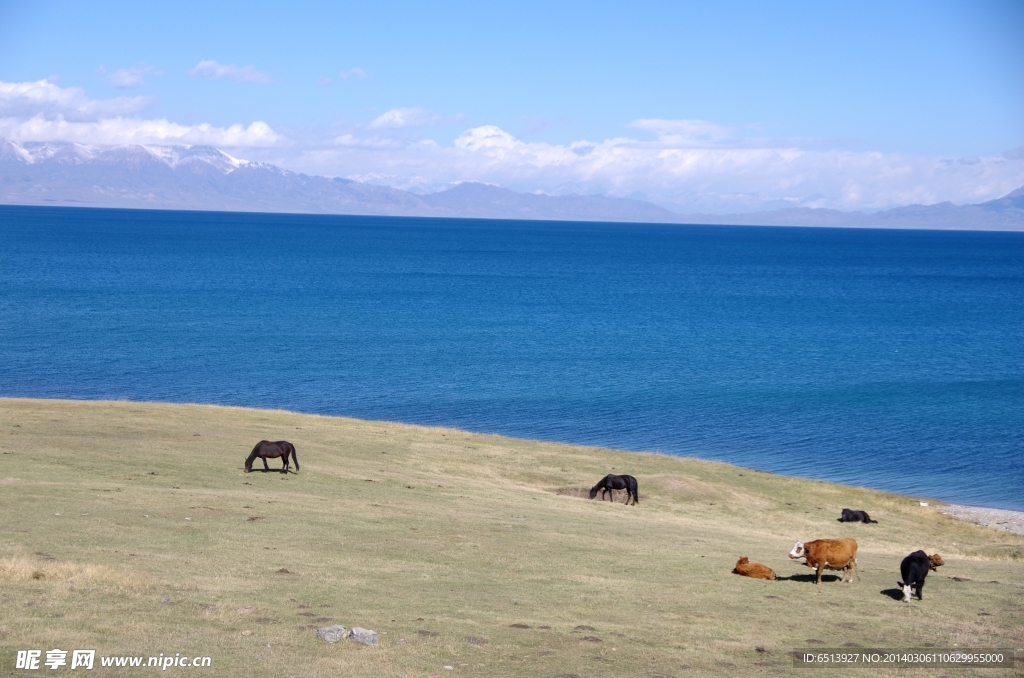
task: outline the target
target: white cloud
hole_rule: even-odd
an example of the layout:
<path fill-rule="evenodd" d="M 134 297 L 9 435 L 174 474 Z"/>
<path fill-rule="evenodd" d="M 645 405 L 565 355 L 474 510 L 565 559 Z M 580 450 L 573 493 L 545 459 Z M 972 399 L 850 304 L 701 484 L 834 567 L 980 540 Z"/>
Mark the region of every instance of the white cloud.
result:
<path fill-rule="evenodd" d="M 360 79 L 365 79 L 370 77 L 369 73 L 358 67 L 353 68 L 339 73 L 339 78 L 344 81 L 351 78 Z"/>
<path fill-rule="evenodd" d="M 112 87 L 119 89 L 139 88 L 145 85 L 144 76 L 151 74 L 156 75 L 160 75 L 163 73 L 151 67 L 147 66 L 138 66 L 133 68 L 123 69 L 119 69 L 109 76 L 108 79 Z"/>
<path fill-rule="evenodd" d="M 401 140 L 373 137 L 358 137 L 350 133 L 335 137 L 334 144 L 341 147 L 358 148 L 387 149 L 400 149 L 404 148 L 408 145 Z"/>
<path fill-rule="evenodd" d="M 726 126 L 700 120 L 675 120 L 653 119 L 641 119 L 630 122 L 629 127 L 655 133 L 661 140 L 680 145 L 702 145 L 719 142 L 732 136 L 734 131 Z"/>
<path fill-rule="evenodd" d="M 580 140 L 566 144 L 523 141 L 497 126 L 484 125 L 465 130 L 449 145 L 424 142 L 412 143 L 380 136 L 400 117 L 395 114 L 375 125 L 375 136 L 367 139 L 351 133 L 335 139 L 334 147 L 303 151 L 299 156 L 277 158 L 276 162 L 301 171 L 351 177 L 387 177 L 386 183 L 396 187 L 425 192 L 442 189 L 462 181 L 485 181 L 528 193 L 539 190 L 549 194 L 592 193 L 624 197 L 641 197 L 685 213 L 747 211 L 792 206 L 823 207 L 847 210 L 874 210 L 915 203 L 931 204 L 948 200 L 962 204 L 992 200 L 1024 184 L 1024 160 L 1005 156 L 973 158 L 969 164 L 956 159 L 799 146 L 782 140 L 735 137 L 732 128 L 696 121 L 638 121 L 632 126 L 658 135 L 652 142 L 622 136 L 598 142 Z"/>
<path fill-rule="evenodd" d="M 187 145 L 204 144 L 225 147 L 247 147 L 270 146 L 283 140 L 267 123 L 256 121 L 247 126 L 237 124 L 226 127 L 217 127 L 205 123 L 196 125 L 182 125 L 162 119 L 111 118 L 85 122 L 68 121 L 63 118 L 46 118 L 40 115 L 26 120 L 11 118 L 0 118 L 0 136 L 20 142 L 33 141 L 63 141 L 99 146 L 130 144 L 183 144 Z"/>
<path fill-rule="evenodd" d="M 38 115 L 59 116 L 73 120 L 88 120 L 103 117 L 128 115 L 141 112 L 153 106 L 158 101 L 153 97 L 118 97 L 114 99 L 98 100 L 90 99 L 81 88 L 74 87 L 62 88 L 47 79 L 33 82 L 10 83 L 0 81 L 0 116 L 31 117 Z"/>
<path fill-rule="evenodd" d="M 202 60 L 188 73 L 194 77 L 213 79 L 226 79 L 238 82 L 243 82 L 257 84 L 266 84 L 272 82 L 271 77 L 252 66 L 222 65 L 214 60 Z"/>
<path fill-rule="evenodd" d="M 46 80 L 36 82 L 14 83 L 0 82 L 0 136 L 19 142 L 60 141 L 102 146 L 132 143 L 147 144 L 206 144 L 228 147 L 264 147 L 281 143 L 285 140 L 267 124 L 259 120 L 246 126 L 239 124 L 219 128 L 208 124 L 183 125 L 163 119 L 143 119 L 131 116 L 151 107 L 157 101 L 150 97 L 122 97 L 104 100 L 90 99 L 81 88 L 62 88 Z"/>
<path fill-rule="evenodd" d="M 456 122 L 462 119 L 461 115 L 444 117 L 420 108 L 398 108 L 392 109 L 380 115 L 366 126 L 370 129 L 398 129 L 419 128 Z"/>

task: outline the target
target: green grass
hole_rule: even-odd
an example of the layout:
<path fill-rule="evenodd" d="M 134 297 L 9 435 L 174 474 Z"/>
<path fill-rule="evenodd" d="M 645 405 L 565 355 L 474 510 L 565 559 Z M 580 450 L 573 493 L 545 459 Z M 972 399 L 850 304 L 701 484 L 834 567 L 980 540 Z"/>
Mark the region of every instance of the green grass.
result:
<path fill-rule="evenodd" d="M 953 520 L 907 497 L 759 472 L 713 462 L 546 443 L 400 424 L 209 406 L 0 399 L 0 673 L 13 672 L 16 649 L 96 649 L 99 655 L 208 654 L 214 662 L 203 674 L 222 676 L 627 676 L 841 674 L 816 669 L 795 671 L 788 653 L 815 640 L 823 647 L 1001 647 L 1024 651 L 1024 538 Z M 787 555 L 795 540 L 845 536 L 858 539 L 860 583 L 750 580 L 730 573 L 742 555 L 772 567 L 780 576 L 813 574 Z M 928 577 L 924 601 L 904 605 L 882 592 L 895 589 L 901 557 L 917 549 L 941 553 L 947 564 Z M 297 446 L 300 474 L 242 473 L 243 460 L 256 441 L 287 439 Z M 630 473 L 639 479 L 640 504 L 635 507 L 574 497 L 608 472 Z M 318 641 L 312 628 L 332 623 L 370 628 L 381 634 L 378 648 Z M 867 509 L 879 525 L 839 524 L 836 519 L 842 507 Z M 918 675 L 971 675 L 970 671 L 951 669 Z M 987 669 L 977 675 L 1010 675 L 1019 670 Z"/>

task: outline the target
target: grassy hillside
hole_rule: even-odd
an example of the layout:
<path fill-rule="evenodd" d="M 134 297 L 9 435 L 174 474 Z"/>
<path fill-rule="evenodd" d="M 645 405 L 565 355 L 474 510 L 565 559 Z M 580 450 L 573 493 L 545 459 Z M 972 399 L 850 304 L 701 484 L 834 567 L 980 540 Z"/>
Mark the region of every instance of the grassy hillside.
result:
<path fill-rule="evenodd" d="M 798 647 L 968 647 L 1024 648 L 1024 538 L 949 519 L 902 496 L 751 471 L 725 464 L 537 442 L 406 425 L 223 407 L 0 399 L 0 673 L 13 672 L 16 649 L 96 649 L 98 655 L 209 655 L 214 661 L 206 676 L 678 676 L 690 674 L 785 675 L 794 672 L 789 652 Z M 796 539 L 856 537 L 862 582 L 846 585 L 832 577 L 816 588 L 809 569 L 786 557 Z M 947 564 L 928 577 L 924 601 L 904 604 L 892 598 L 901 558 L 917 548 L 942 554 Z M 297 447 L 301 473 L 242 473 L 242 462 L 253 445 L 261 439 L 290 439 Z M 632 473 L 640 482 L 640 505 L 590 501 L 579 495 L 607 472 Z M 314 628 L 332 623 L 375 629 L 381 636 L 378 648 L 319 641 Z M 796 580 L 749 580 L 729 573 L 742 554 Z M 879 525 L 840 524 L 836 520 L 843 506 L 868 510 Z M 1021 670 L 988 669 L 978 675 L 1007 675 Z M 827 671 L 806 669 L 808 675 L 841 675 Z"/>

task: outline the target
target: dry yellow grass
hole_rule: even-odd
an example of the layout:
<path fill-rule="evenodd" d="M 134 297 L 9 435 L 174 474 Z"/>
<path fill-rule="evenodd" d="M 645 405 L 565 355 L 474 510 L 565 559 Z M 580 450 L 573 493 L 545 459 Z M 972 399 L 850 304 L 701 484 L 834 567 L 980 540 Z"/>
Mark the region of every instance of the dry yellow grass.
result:
<path fill-rule="evenodd" d="M 905 497 L 687 459 L 536 442 L 397 424 L 211 406 L 0 399 L 0 671 L 11 670 L 16 649 L 93 648 L 101 655 L 190 654 L 214 657 L 207 675 L 228 676 L 638 676 L 702 674 L 787 675 L 795 672 L 788 651 L 820 640 L 820 647 L 880 647 L 963 646 L 1024 649 L 1024 538 L 950 519 Z M 863 582 L 809 584 L 811 571 L 785 557 L 796 538 L 856 537 Z M 918 548 L 941 553 L 948 564 L 928 577 L 925 601 L 905 605 L 893 599 L 900 558 Z M 295 442 L 301 473 L 242 473 L 242 460 L 262 437 Z M 588 501 L 584 491 L 607 472 L 629 472 L 640 482 L 640 506 Z M 372 628 L 382 635 L 378 648 L 316 640 L 314 627 L 332 623 Z M 741 554 L 795 579 L 762 582 L 729 574 Z M 839 524 L 835 519 L 843 507 L 867 509 L 879 525 Z M 1010 675 L 1016 670 L 989 670 L 977 675 Z"/>
<path fill-rule="evenodd" d="M 44 554 L 40 557 L 34 558 L 23 557 L 0 559 L 0 580 L 5 582 L 22 581 L 30 579 L 38 581 L 57 582 L 73 581 L 82 583 L 94 581 L 102 581 L 130 587 L 137 587 L 141 584 L 138 577 L 118 571 L 109 567 L 62 562 L 51 562 L 52 558 Z"/>

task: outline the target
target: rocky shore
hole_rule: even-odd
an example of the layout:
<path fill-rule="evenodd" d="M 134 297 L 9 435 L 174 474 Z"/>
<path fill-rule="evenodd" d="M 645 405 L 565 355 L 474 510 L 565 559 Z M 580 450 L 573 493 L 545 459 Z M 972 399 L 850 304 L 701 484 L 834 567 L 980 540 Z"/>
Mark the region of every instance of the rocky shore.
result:
<path fill-rule="evenodd" d="M 1011 510 L 976 507 L 960 505 L 945 505 L 936 507 L 938 511 L 955 518 L 972 522 L 977 524 L 1018 534 L 1024 535 L 1024 512 Z"/>

